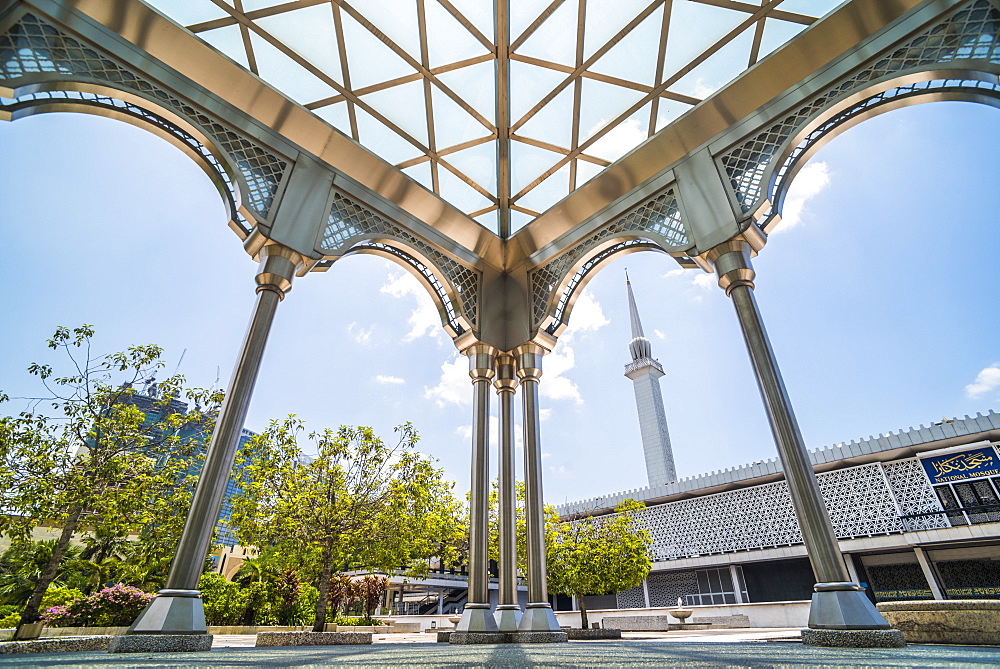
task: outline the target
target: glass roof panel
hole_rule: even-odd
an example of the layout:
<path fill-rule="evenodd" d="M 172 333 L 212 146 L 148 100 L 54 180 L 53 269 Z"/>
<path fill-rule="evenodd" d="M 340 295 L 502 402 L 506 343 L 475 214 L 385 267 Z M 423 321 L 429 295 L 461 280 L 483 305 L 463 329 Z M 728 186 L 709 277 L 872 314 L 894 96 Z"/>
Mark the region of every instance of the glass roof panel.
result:
<path fill-rule="evenodd" d="M 744 12 L 700 3 L 693 0 L 674 0 L 672 5 L 664 68 L 664 74 L 669 75 L 676 73 L 691 62 L 750 16 Z"/>
<path fill-rule="evenodd" d="M 361 108 L 356 108 L 355 112 L 359 131 L 359 140 L 365 146 L 388 162 L 395 164 L 413 158 L 420 153 L 420 150 L 386 126 L 373 116 Z"/>
<path fill-rule="evenodd" d="M 365 18 L 397 45 L 417 60 L 420 61 L 420 43 L 419 32 L 415 29 L 418 24 L 417 5 L 411 0 L 379 0 L 379 9 L 366 14 Z M 359 9 L 364 9 L 366 3 L 357 3 Z"/>
<path fill-rule="evenodd" d="M 226 10 L 209 1 L 203 0 L 146 0 L 146 2 L 178 23 L 185 26 L 221 18 L 228 15 Z M 226 0 L 226 4 L 233 6 L 232 0 Z"/>
<path fill-rule="evenodd" d="M 510 234 L 532 218 L 508 207 L 508 200 L 528 211 L 540 211 L 592 178 L 610 161 L 617 159 L 810 25 L 818 15 L 834 10 L 841 0 L 495 0 L 240 0 L 147 0 L 153 5 L 314 113 L 492 229 L 510 213 Z M 505 50 L 495 43 L 495 11 L 508 8 L 511 35 L 508 89 L 498 96 L 496 54 Z M 510 179 L 499 183 L 498 138 L 510 134 Z M 496 100 L 507 98 L 511 109 L 497 116 Z M 755 54 L 752 37 L 759 32 L 762 38 Z M 504 215 L 497 215 L 495 200 L 503 203 Z M 251 51 L 243 45 L 249 35 Z"/>
<path fill-rule="evenodd" d="M 548 209 L 566 196 L 570 174 L 570 165 L 566 164 L 542 182 L 527 194 L 516 202 L 517 206 L 540 213 Z"/>
<path fill-rule="evenodd" d="M 491 141 L 447 155 L 446 160 L 452 165 L 471 178 L 479 185 L 492 194 L 496 193 L 497 156 L 496 143 Z"/>
<path fill-rule="evenodd" d="M 436 87 L 432 87 L 432 99 L 437 147 L 442 148 L 450 147 L 483 137 L 492 133 L 492 129 L 486 127 L 453 99 Z"/>
<path fill-rule="evenodd" d="M 349 72 L 353 89 L 363 88 L 382 82 L 413 74 L 415 70 L 398 54 L 345 12 L 340 12 L 342 19 L 344 38 L 347 47 Z"/>
<path fill-rule="evenodd" d="M 539 140 L 565 148 L 570 147 L 573 127 L 572 120 L 574 93 L 574 88 L 570 86 L 561 91 L 554 99 L 533 116 L 517 131 L 517 135 Z"/>
<path fill-rule="evenodd" d="M 510 213 L 511 231 L 512 235 L 535 219 L 533 217 L 513 209 Z"/>
<path fill-rule="evenodd" d="M 662 8 L 657 8 L 654 12 L 628 33 L 616 44 L 595 62 L 591 69 L 596 72 L 633 82 L 649 85 L 654 83 L 656 67 L 655 48 L 650 47 L 659 43 L 662 26 L 663 14 Z M 649 57 L 652 53 L 655 57 Z"/>
<path fill-rule="evenodd" d="M 561 72 L 547 68 L 526 64 L 516 60 L 510 62 L 510 72 L 511 84 L 510 97 L 511 117 L 512 121 L 518 120 L 552 90 L 566 79 L 566 75 Z"/>
<path fill-rule="evenodd" d="M 545 149 L 523 143 L 515 140 L 510 146 L 512 181 L 512 193 L 516 194 L 526 187 L 559 161 L 562 155 Z"/>
<path fill-rule="evenodd" d="M 429 191 L 433 192 L 433 187 L 431 175 L 431 164 L 429 160 L 403 169 L 403 172 L 425 187 Z"/>
<path fill-rule="evenodd" d="M 343 85 L 342 70 L 336 33 L 331 6 L 323 4 L 256 19 L 256 25 L 283 43 L 290 46 L 293 51 L 303 57 L 326 75 Z"/>
<path fill-rule="evenodd" d="M 395 124 L 402 130 L 428 147 L 428 134 L 426 118 L 423 114 L 413 114 L 412 109 L 421 109 L 426 105 L 423 81 L 415 81 L 361 96 L 362 100 Z"/>
<path fill-rule="evenodd" d="M 521 35 L 542 13 L 552 2 L 552 0 L 518 0 L 511 3 L 509 11 L 510 15 L 510 39 L 513 41 L 518 39 Z M 482 0 L 473 0 L 486 5 L 491 4 Z"/>
<path fill-rule="evenodd" d="M 289 97 L 301 104 L 305 104 L 335 95 L 337 91 L 329 85 L 297 63 L 288 55 L 256 33 L 250 33 L 250 40 L 258 69 L 258 74 L 266 81 Z"/>
<path fill-rule="evenodd" d="M 587 0 L 586 7 L 583 58 L 588 59 L 620 31 L 649 4 L 649 0 Z"/>
<path fill-rule="evenodd" d="M 429 63 L 432 68 L 488 54 L 490 50 L 482 43 L 450 13 L 435 0 L 425 1 L 425 10 L 427 23 Z M 485 38 L 492 40 L 491 34 Z"/>
<path fill-rule="evenodd" d="M 494 38 L 494 21 L 493 6 L 491 2 L 486 2 L 482 0 L 451 0 L 451 4 L 467 19 L 486 37 L 492 41 Z"/>
<path fill-rule="evenodd" d="M 498 210 L 494 210 L 474 217 L 476 221 L 488 229 L 494 232 L 498 231 Z"/>
<path fill-rule="evenodd" d="M 203 32 L 198 35 L 211 45 L 233 60 L 249 70 L 250 68 L 240 27 L 233 25 Z"/>
<path fill-rule="evenodd" d="M 804 30 L 806 26 L 796 23 L 770 18 L 765 23 L 759 50 L 758 60 L 761 60 Z"/>
<path fill-rule="evenodd" d="M 734 39 L 726 44 L 669 87 L 670 91 L 702 99 L 706 98 L 744 71 L 749 63 L 756 26 L 750 26 Z"/>
<path fill-rule="evenodd" d="M 557 63 L 567 66 L 574 66 L 576 61 L 577 34 L 576 27 L 577 21 L 576 2 L 563 2 L 530 36 L 517 50 L 519 54 Z"/>
<path fill-rule="evenodd" d="M 353 137 L 352 133 L 348 108 L 348 103 L 344 102 L 328 105 L 314 110 L 314 113 L 335 127 L 348 137 Z"/>
<path fill-rule="evenodd" d="M 478 112 L 492 123 L 495 123 L 496 104 L 495 99 L 495 63 L 493 59 L 438 74 L 438 79 L 467 102 Z"/>

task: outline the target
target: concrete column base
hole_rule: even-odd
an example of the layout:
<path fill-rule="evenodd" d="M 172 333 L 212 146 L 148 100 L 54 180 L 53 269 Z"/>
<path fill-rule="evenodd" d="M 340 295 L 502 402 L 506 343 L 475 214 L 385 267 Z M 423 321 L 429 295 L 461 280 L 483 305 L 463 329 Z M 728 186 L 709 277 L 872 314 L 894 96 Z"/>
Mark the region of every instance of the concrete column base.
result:
<path fill-rule="evenodd" d="M 903 648 L 907 645 L 902 633 L 898 630 L 888 629 L 848 630 L 836 629 L 802 629 L 802 641 L 804 645 L 818 647 L 861 648 Z"/>
<path fill-rule="evenodd" d="M 878 611 L 866 595 L 853 584 L 829 584 L 820 583 L 816 585 L 816 591 L 812 597 L 808 625 L 810 629 L 841 630 L 888 630 L 891 626 Z M 834 589 L 838 585 L 843 585 L 845 589 Z M 846 588 L 853 585 L 851 589 Z"/>
<path fill-rule="evenodd" d="M 496 608 L 494 615 L 499 631 L 504 632 L 513 632 L 518 631 L 522 617 L 522 613 L 520 609 L 517 605 L 501 605 Z"/>
<path fill-rule="evenodd" d="M 498 631 L 497 623 L 492 613 L 488 604 L 467 604 L 464 608 L 462 616 L 455 628 L 454 632 L 485 633 L 494 633 Z"/>
<path fill-rule="evenodd" d="M 549 603 L 528 603 L 518 626 L 518 632 L 559 632 L 561 628 Z"/>
<path fill-rule="evenodd" d="M 455 645 L 492 644 L 549 643 L 560 643 L 568 641 L 568 634 L 564 632 L 554 632 L 550 631 L 538 632 L 505 632 L 483 633 L 466 633 L 457 631 L 451 633 L 449 637 L 449 643 Z"/>
<path fill-rule="evenodd" d="M 109 653 L 144 653 L 167 652 L 202 652 L 211 650 L 214 636 L 209 634 L 126 634 L 126 635 L 114 637 L 109 648 Z"/>
<path fill-rule="evenodd" d="M 207 631 L 203 603 L 197 590 L 177 590 L 165 589 L 160 591 L 129 628 L 126 634 L 162 634 L 205 635 Z"/>

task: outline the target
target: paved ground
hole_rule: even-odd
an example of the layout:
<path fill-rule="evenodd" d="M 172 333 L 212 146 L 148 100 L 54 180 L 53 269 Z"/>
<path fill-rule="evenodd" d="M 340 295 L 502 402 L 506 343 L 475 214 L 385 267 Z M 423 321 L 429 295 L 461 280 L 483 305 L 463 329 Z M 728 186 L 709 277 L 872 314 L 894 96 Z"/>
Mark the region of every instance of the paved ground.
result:
<path fill-rule="evenodd" d="M 566 644 L 454 646 L 435 643 L 431 634 L 376 635 L 372 646 L 253 648 L 254 636 L 217 636 L 212 651 L 206 653 L 118 655 L 97 652 L 64 654 L 3 656 L 0 666 L 21 667 L 209 667 L 213 668 L 354 666 L 359 667 L 531 667 L 815 667 L 840 666 L 895 667 L 1000 667 L 1000 647 L 912 645 L 904 649 L 873 649 L 855 650 L 810 648 L 791 641 L 797 630 L 725 630 L 703 632 L 627 633 L 622 641 L 570 642 Z"/>

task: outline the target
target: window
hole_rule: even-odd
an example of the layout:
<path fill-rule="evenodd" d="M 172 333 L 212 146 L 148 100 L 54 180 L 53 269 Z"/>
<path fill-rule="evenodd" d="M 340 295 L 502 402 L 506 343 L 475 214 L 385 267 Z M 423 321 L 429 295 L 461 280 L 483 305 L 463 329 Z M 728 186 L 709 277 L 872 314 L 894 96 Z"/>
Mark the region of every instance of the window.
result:
<path fill-rule="evenodd" d="M 697 570 L 696 575 L 698 590 L 698 594 L 688 594 L 685 598 L 685 605 L 709 605 L 734 604 L 739 601 L 746 602 L 748 598 L 741 567 L 736 566 L 731 571 L 729 567 L 701 570 Z M 737 587 L 741 597 L 737 598 Z M 734 584 L 733 574 L 737 577 Z"/>

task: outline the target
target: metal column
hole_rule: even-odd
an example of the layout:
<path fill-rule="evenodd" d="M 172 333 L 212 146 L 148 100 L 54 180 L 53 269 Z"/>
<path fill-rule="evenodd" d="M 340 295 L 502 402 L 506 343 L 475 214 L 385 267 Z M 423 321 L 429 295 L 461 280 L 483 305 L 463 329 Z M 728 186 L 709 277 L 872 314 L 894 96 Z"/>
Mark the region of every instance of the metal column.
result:
<path fill-rule="evenodd" d="M 460 632 L 497 632 L 497 624 L 490 612 L 488 588 L 488 523 L 489 497 L 488 432 L 490 383 L 493 378 L 496 352 L 493 347 L 483 344 L 475 344 L 465 351 L 469 361 L 474 392 L 473 441 L 471 483 L 468 601 L 456 629 Z"/>
<path fill-rule="evenodd" d="M 260 266 L 256 276 L 257 300 L 238 360 L 207 451 L 204 464 L 166 584 L 130 627 L 127 634 L 205 634 L 207 630 L 202 602 L 197 588 L 234 460 L 272 322 L 278 304 L 291 288 L 291 281 L 304 261 L 298 253 L 280 245 L 270 244 L 260 250 Z"/>
<path fill-rule="evenodd" d="M 819 629 L 889 629 L 889 625 L 856 584 L 850 581 L 816 478 L 754 296 L 754 271 L 750 263 L 750 245 L 743 240 L 732 240 L 712 249 L 708 254 L 708 260 L 713 263 L 719 278 L 719 285 L 733 301 L 777 447 L 802 535 L 816 580 L 808 627 Z"/>
<path fill-rule="evenodd" d="M 517 631 L 522 616 L 517 599 L 516 495 L 515 486 L 515 457 L 513 445 L 513 419 L 512 404 L 517 381 L 515 373 L 516 362 L 513 355 L 506 353 L 497 356 L 497 376 L 494 382 L 499 398 L 500 443 L 499 448 L 499 501 L 498 518 L 499 550 L 499 581 L 498 604 L 495 615 L 500 631 Z"/>
<path fill-rule="evenodd" d="M 525 482 L 526 496 L 525 503 L 527 544 L 528 602 L 518 630 L 527 632 L 559 631 L 560 627 L 548 602 L 541 462 L 540 427 L 538 396 L 538 386 L 545 349 L 536 344 L 524 344 L 515 351 L 518 363 L 517 374 L 521 384 L 523 404 L 523 419 L 525 462 Z"/>

